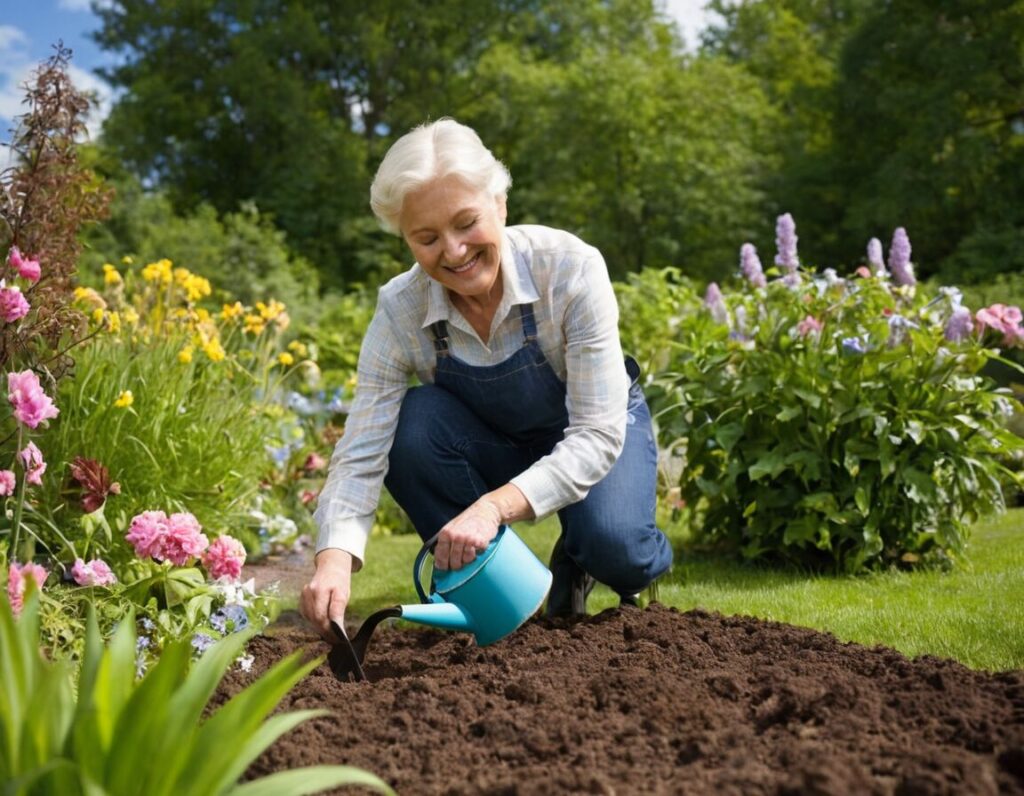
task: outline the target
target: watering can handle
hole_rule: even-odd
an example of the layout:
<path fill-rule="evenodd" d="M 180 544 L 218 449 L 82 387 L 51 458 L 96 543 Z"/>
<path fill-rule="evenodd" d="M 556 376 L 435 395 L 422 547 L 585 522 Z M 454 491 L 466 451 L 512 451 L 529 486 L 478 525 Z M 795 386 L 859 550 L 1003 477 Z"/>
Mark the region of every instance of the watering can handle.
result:
<path fill-rule="evenodd" d="M 427 595 L 422 583 L 422 572 L 427 553 L 431 551 L 440 533 L 440 531 L 424 543 L 421 548 L 416 557 L 413 568 L 413 579 L 416 590 L 421 603 L 428 603 L 432 602 Z"/>

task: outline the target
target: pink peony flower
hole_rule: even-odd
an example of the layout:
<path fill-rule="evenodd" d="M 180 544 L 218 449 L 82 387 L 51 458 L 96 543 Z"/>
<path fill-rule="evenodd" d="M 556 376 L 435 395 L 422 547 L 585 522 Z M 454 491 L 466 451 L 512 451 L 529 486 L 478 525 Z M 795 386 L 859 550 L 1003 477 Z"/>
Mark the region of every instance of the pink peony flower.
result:
<path fill-rule="evenodd" d="M 0 316 L 6 323 L 11 323 L 25 316 L 29 311 L 31 307 L 18 287 L 4 287 L 0 284 Z"/>
<path fill-rule="evenodd" d="M 242 542 L 228 535 L 222 535 L 213 541 L 202 557 L 203 564 L 212 579 L 217 579 L 225 577 L 233 580 L 239 578 L 246 558 L 246 552 Z"/>
<path fill-rule="evenodd" d="M 133 547 L 137 556 L 142 559 L 149 557 L 161 562 L 165 557 L 165 543 L 168 519 L 164 511 L 145 511 L 132 519 L 126 539 Z"/>
<path fill-rule="evenodd" d="M 811 334 L 817 334 L 821 332 L 823 328 L 823 322 L 808 314 L 805 319 L 799 322 L 797 326 L 797 332 L 800 337 L 806 337 Z"/>
<path fill-rule="evenodd" d="M 975 319 L 979 333 L 983 333 L 986 328 L 990 328 L 1003 334 L 1003 344 L 1007 346 L 1013 346 L 1024 342 L 1024 327 L 1022 327 L 1022 313 L 1020 308 L 1015 306 L 1008 306 L 998 303 L 977 311 Z"/>
<path fill-rule="evenodd" d="M 43 421 L 57 416 L 59 411 L 40 386 L 38 377 L 31 369 L 27 371 L 7 373 L 9 393 L 8 398 L 14 409 L 13 414 L 17 420 L 34 429 Z"/>
<path fill-rule="evenodd" d="M 192 514 L 187 512 L 171 514 L 167 522 L 167 529 L 164 544 L 164 557 L 178 566 L 184 566 L 192 558 L 201 554 L 209 545 L 209 540 L 202 532 L 200 524 Z"/>
<path fill-rule="evenodd" d="M 24 596 L 30 579 L 36 587 L 41 590 L 48 575 L 47 569 L 33 563 L 28 563 L 19 566 L 16 562 L 12 562 L 9 567 L 7 591 L 14 615 L 18 616 L 23 608 Z"/>
<path fill-rule="evenodd" d="M 38 259 L 28 257 L 22 254 L 17 247 L 11 247 L 8 257 L 8 262 L 12 267 L 18 271 L 19 275 L 33 283 L 39 280 L 41 273 L 41 268 Z"/>
<path fill-rule="evenodd" d="M 26 447 L 17 454 L 23 465 L 26 471 L 26 475 L 27 483 L 35 485 L 42 485 L 42 476 L 45 472 L 47 466 L 40 450 L 33 442 L 29 442 Z"/>
<path fill-rule="evenodd" d="M 14 494 L 16 484 L 16 474 L 11 470 L 0 470 L 0 496 L 9 496 Z"/>
<path fill-rule="evenodd" d="M 72 575 L 76 583 L 81 586 L 108 586 L 117 582 L 117 578 L 107 564 L 102 559 L 94 559 L 86 563 L 81 558 L 77 558 L 72 568 Z"/>

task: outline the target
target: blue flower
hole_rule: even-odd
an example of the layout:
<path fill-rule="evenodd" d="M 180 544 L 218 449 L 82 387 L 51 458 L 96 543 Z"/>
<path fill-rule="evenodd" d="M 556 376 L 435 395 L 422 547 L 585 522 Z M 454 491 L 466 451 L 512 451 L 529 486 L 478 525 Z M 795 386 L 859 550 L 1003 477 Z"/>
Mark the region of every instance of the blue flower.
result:
<path fill-rule="evenodd" d="M 844 353 L 851 354 L 864 354 L 867 350 L 865 343 L 860 337 L 848 337 L 843 339 L 841 343 Z"/>
<path fill-rule="evenodd" d="M 201 654 L 206 651 L 209 647 L 215 643 L 215 639 L 204 633 L 195 633 L 191 641 L 191 645 L 197 652 Z"/>
<path fill-rule="evenodd" d="M 242 606 L 235 604 L 225 606 L 210 616 L 210 623 L 218 632 L 223 633 L 239 632 L 247 627 L 249 623 L 249 619 L 247 614 Z"/>

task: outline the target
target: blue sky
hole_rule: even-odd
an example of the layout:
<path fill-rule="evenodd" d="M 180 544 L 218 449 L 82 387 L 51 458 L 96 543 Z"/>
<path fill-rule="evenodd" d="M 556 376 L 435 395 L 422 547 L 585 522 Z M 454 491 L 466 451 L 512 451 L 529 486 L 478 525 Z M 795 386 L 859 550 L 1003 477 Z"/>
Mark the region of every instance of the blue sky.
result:
<path fill-rule="evenodd" d="M 0 0 L 0 143 L 9 141 L 13 117 L 20 114 L 23 92 L 20 87 L 29 77 L 34 68 L 52 54 L 52 46 L 59 38 L 73 51 L 71 78 L 78 88 L 96 92 L 101 102 L 99 110 L 90 118 L 88 125 L 92 134 L 96 134 L 111 104 L 111 91 L 92 71 L 113 62 L 112 56 L 103 53 L 87 36 L 99 27 L 99 20 L 90 7 L 90 0 Z M 695 46 L 697 34 L 708 18 L 702 8 L 706 0 L 662 0 L 666 11 L 678 22 L 688 45 Z M 0 153 L 0 161 L 5 161 L 4 153 Z M 98 0 L 102 3 L 117 0 Z"/>

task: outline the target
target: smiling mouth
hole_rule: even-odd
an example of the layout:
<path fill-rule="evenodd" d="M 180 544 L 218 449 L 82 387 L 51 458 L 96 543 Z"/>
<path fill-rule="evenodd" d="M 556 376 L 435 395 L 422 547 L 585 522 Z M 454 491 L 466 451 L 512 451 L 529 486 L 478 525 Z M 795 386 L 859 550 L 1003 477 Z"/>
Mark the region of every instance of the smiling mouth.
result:
<path fill-rule="evenodd" d="M 478 253 L 472 257 L 469 261 L 459 266 L 447 266 L 447 269 L 453 273 L 458 274 L 464 273 L 472 268 L 479 260 L 482 254 Z"/>

